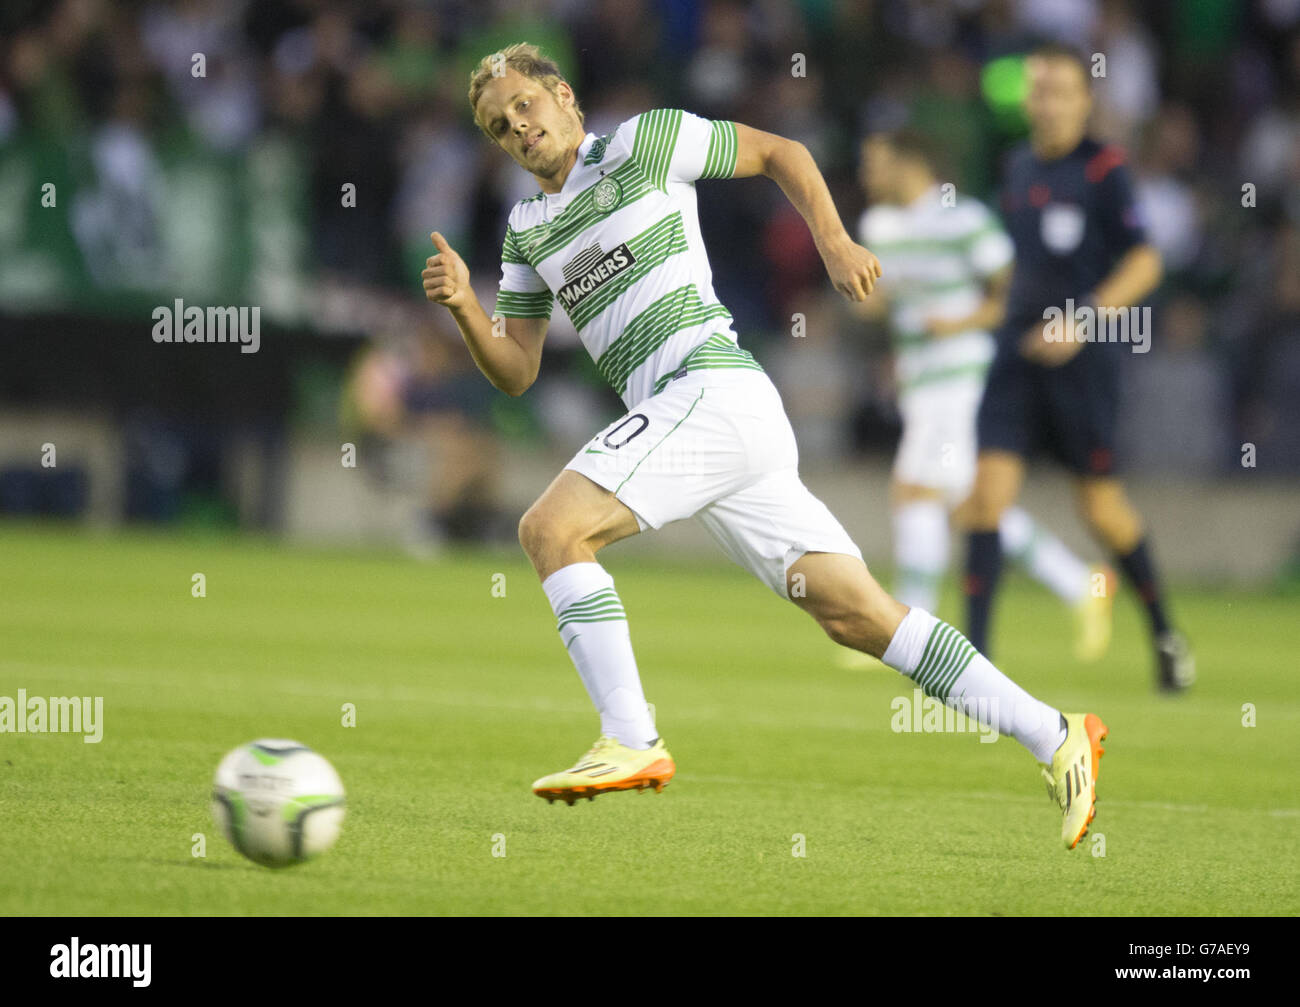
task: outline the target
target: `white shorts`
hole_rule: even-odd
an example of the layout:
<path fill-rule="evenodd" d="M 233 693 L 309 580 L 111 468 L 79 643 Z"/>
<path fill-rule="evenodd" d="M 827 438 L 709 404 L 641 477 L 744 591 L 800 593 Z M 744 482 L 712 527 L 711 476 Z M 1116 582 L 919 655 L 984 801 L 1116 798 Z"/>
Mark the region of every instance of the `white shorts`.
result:
<path fill-rule="evenodd" d="M 797 445 L 778 392 L 764 372 L 747 368 L 695 370 L 669 383 L 660 393 L 647 398 L 592 438 L 566 466 L 608 489 L 636 515 L 641 528 L 658 528 L 673 521 L 695 516 L 732 560 L 752 573 L 783 598 L 787 597 L 787 568 L 806 552 L 844 553 L 862 559 L 861 552 L 830 511 L 799 480 Z"/>
<path fill-rule="evenodd" d="M 974 482 L 977 453 L 976 419 L 983 390 L 983 381 L 938 381 L 910 391 L 900 398 L 899 407 L 903 429 L 894 462 L 893 475 L 898 482 L 942 491 L 948 504 L 954 507 L 968 497 Z"/>

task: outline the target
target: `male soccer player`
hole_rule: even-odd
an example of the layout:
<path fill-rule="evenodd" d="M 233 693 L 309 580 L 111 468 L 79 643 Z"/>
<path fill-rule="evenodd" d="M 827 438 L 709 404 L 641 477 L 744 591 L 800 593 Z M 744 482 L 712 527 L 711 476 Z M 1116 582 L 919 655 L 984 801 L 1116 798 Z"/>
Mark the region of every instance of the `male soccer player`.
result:
<path fill-rule="evenodd" d="M 874 296 L 865 303 L 881 314 L 888 307 L 894 344 L 898 405 L 903 425 L 891 483 L 897 599 L 907 605 L 935 612 L 948 559 L 950 514 L 959 526 L 974 477 L 976 458 L 975 419 L 995 345 L 989 330 L 1001 321 L 1013 255 L 1012 243 L 995 216 L 979 200 L 941 188 L 929 139 L 907 129 L 869 136 L 862 144 L 862 182 L 871 205 L 859 222 L 859 240 L 880 255 L 888 267 Z M 1080 660 L 1096 660 L 1105 654 L 1111 629 L 1110 590 L 1092 590 L 1107 584 L 1108 571 L 1092 569 L 1020 507 L 1009 507 L 1001 516 L 998 529 L 1001 548 L 1074 610 L 1076 631 L 1075 650 Z"/>
<path fill-rule="evenodd" d="M 808 223 L 835 287 L 857 302 L 868 296 L 880 272 L 876 257 L 849 238 L 809 152 L 800 144 L 732 122 L 712 122 L 678 110 L 658 109 L 633 117 L 602 138 L 586 132 L 574 90 L 536 47 L 519 43 L 484 58 L 470 79 L 469 100 L 477 124 L 537 181 L 541 192 L 517 204 L 509 214 L 495 317 L 489 317 L 473 295 L 467 266 L 437 231 L 423 281 L 426 297 L 450 309 L 478 366 L 496 387 L 519 396 L 536 378 L 549 315 L 558 298 L 602 373 L 630 409 L 585 445 L 522 517 L 519 537 L 556 615 L 561 637 L 601 717 L 601 736 L 576 765 L 536 780 L 532 791 L 552 801 L 665 785 L 676 768 L 645 702 L 622 603 L 609 574 L 595 559 L 598 549 L 646 529 L 695 515 L 731 558 L 812 615 L 835 641 L 875 655 L 947 703 L 1025 745 L 1036 758 L 1063 813 L 1062 840 L 1072 849 L 1093 817 L 1097 769 L 1107 728 L 1095 714 L 1062 714 L 1012 683 L 953 629 L 925 611 L 895 602 L 871 577 L 854 542 L 798 478 L 795 440 L 777 391 L 753 357 L 738 346 L 729 311 L 715 298 L 696 211 L 695 180 L 766 175 L 777 182 Z"/>
<path fill-rule="evenodd" d="M 1159 283 L 1162 267 L 1158 251 L 1147 242 L 1121 152 L 1086 137 L 1091 104 L 1090 74 L 1082 57 L 1067 45 L 1043 45 L 1027 58 L 1029 143 L 1012 154 L 1002 197 L 1003 215 L 1015 245 L 1015 265 L 1006 312 L 978 416 L 979 458 L 971 501 L 966 585 L 969 639 L 987 652 L 990 609 L 1000 570 L 999 521 L 1018 496 L 1027 456 L 1041 441 L 1077 476 L 1078 507 L 1094 538 L 1110 551 L 1146 606 L 1156 651 L 1159 685 L 1168 691 L 1185 689 L 1194 681 L 1194 660 L 1185 638 L 1170 625 L 1141 519 L 1113 470 L 1119 367 L 1136 343 L 1093 341 L 1099 334 L 1074 327 L 1077 309 L 1131 312 Z"/>

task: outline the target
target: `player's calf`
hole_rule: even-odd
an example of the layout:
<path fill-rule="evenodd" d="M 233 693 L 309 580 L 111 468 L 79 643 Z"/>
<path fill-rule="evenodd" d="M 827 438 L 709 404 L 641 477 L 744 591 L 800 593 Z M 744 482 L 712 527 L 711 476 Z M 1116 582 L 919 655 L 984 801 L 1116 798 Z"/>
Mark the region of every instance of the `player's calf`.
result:
<path fill-rule="evenodd" d="M 1080 482 L 1077 501 L 1080 516 L 1097 540 L 1114 553 L 1122 555 L 1131 551 L 1142 538 L 1142 525 L 1140 516 L 1129 500 L 1122 485 L 1116 479 L 1085 479 Z"/>
<path fill-rule="evenodd" d="M 837 553 L 807 553 L 791 566 L 787 575 L 788 594 L 794 603 L 811 615 L 834 642 L 881 657 L 907 611 L 906 607 L 892 598 L 874 579 L 863 562 L 856 557 Z"/>
<path fill-rule="evenodd" d="M 1135 590 L 1147 613 L 1155 651 L 1158 686 L 1164 691 L 1177 692 L 1190 688 L 1196 677 L 1194 654 L 1186 638 L 1174 628 L 1167 613 L 1164 594 L 1138 512 L 1129 501 L 1122 485 L 1114 478 L 1084 478 L 1079 483 L 1079 501 L 1080 511 L 1098 539 L 1112 550 L 1116 563 Z"/>

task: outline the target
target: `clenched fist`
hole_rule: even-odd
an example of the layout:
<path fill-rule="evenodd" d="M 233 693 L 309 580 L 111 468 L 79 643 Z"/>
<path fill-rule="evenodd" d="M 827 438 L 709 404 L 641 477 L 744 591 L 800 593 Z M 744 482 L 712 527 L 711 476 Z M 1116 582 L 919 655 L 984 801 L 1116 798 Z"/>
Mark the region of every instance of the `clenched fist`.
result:
<path fill-rule="evenodd" d="M 829 276 L 836 290 L 852 301 L 863 301 L 872 292 L 875 282 L 882 274 L 880 263 L 876 256 L 864 247 L 855 243 L 845 235 L 842 239 L 822 249 L 822 256 Z"/>
<path fill-rule="evenodd" d="M 426 268 L 422 271 L 423 287 L 428 300 L 455 310 L 465 305 L 470 294 L 470 282 L 469 271 L 465 263 L 440 233 L 435 231 L 430 236 L 438 252 L 426 260 Z"/>

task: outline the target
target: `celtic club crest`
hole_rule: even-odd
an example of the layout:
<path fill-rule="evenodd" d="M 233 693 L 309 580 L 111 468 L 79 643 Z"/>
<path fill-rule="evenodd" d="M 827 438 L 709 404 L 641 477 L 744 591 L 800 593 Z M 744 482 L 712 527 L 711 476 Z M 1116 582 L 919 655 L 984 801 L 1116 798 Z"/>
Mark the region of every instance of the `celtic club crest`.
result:
<path fill-rule="evenodd" d="M 618 207 L 622 198 L 621 186 L 613 177 L 605 177 L 595 185 L 593 192 L 593 200 L 595 208 L 603 213 L 607 213 Z"/>

